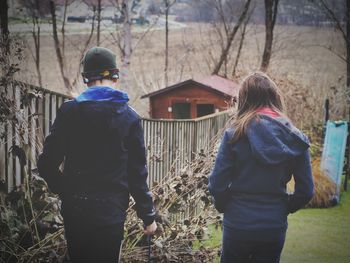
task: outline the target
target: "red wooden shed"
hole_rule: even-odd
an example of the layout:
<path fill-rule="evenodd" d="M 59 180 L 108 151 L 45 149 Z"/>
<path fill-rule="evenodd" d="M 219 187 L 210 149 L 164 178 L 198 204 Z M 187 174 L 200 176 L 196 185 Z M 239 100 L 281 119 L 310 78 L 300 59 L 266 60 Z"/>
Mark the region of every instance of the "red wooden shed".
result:
<path fill-rule="evenodd" d="M 145 95 L 140 98 L 149 98 L 150 102 L 150 117 L 158 119 L 191 119 L 200 117 L 217 112 L 225 110 L 235 101 L 238 94 L 239 86 L 236 82 L 227 79 L 217 75 L 207 76 L 208 77 L 190 79 Z"/>

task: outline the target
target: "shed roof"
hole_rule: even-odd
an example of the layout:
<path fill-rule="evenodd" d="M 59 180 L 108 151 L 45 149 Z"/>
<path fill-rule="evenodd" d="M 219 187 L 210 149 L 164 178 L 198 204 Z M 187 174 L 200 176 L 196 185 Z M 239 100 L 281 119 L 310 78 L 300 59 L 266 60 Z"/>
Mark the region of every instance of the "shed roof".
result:
<path fill-rule="evenodd" d="M 220 93 L 223 95 L 227 95 L 232 96 L 232 97 L 237 96 L 239 88 L 239 84 L 233 81 L 217 75 L 212 75 L 210 76 L 193 78 L 167 87 L 150 93 L 146 94 L 141 97 L 142 98 L 152 97 L 160 94 L 168 92 L 177 88 L 180 88 L 187 85 L 187 84 L 194 83 L 205 88 L 208 88 Z"/>

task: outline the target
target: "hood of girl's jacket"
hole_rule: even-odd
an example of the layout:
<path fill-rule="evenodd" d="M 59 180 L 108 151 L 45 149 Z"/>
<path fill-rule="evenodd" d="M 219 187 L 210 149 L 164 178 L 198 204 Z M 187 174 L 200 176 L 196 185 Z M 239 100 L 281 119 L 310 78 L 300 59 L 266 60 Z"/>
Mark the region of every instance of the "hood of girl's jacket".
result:
<path fill-rule="evenodd" d="M 265 115 L 260 115 L 256 119 L 252 121 L 247 130 L 247 137 L 249 141 L 253 156 L 265 164 L 278 164 L 302 153 L 309 147 L 309 141 L 306 135 L 304 134 L 290 123 L 286 118 L 280 117 L 275 118 Z"/>

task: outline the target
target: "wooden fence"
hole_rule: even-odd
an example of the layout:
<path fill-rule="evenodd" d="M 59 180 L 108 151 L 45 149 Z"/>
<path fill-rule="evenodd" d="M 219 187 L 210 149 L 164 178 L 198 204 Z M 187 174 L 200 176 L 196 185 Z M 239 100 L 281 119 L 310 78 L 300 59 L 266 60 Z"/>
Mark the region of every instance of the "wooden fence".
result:
<path fill-rule="evenodd" d="M 43 139 L 47 136 L 52 123 L 56 116 L 57 111 L 61 104 L 71 98 L 71 97 L 37 87 L 18 82 L 15 82 L 6 88 L 0 86 L 1 104 L 1 110 L 8 108 L 6 105 L 11 105 L 12 111 L 8 113 L 16 121 L 6 122 L 2 120 L 0 128 L 0 135 L 3 135 L 0 144 L 0 169 L 1 191 L 10 192 L 13 188 L 22 184 L 24 179 L 23 172 L 21 169 L 20 159 L 10 152 L 16 152 L 18 146 L 24 150 L 28 160 L 28 171 L 34 169 L 38 155 L 42 148 Z M 158 182 L 164 178 L 170 170 L 173 172 L 180 170 L 186 163 L 192 161 L 196 153 L 205 152 L 210 148 L 212 139 L 224 127 L 228 120 L 229 116 L 228 112 L 221 112 L 215 114 L 196 119 L 188 120 L 157 120 L 144 118 L 142 121 L 147 151 L 149 174 L 149 183 Z"/>
<path fill-rule="evenodd" d="M 195 119 L 185 120 L 160 120 L 143 118 L 143 123 L 145 142 L 147 148 L 147 152 L 149 173 L 149 182 L 151 185 L 155 182 L 160 182 L 169 172 L 176 173 L 182 169 L 186 164 L 194 159 L 196 154 L 207 153 L 212 146 L 212 141 L 216 135 L 222 131 L 228 120 L 230 114 L 226 111 Z"/>
<path fill-rule="evenodd" d="M 7 192 L 11 191 L 15 186 L 19 186 L 23 183 L 24 177 L 21 169 L 20 158 L 16 157 L 15 153 L 19 145 L 24 151 L 28 158 L 28 163 L 27 167 L 29 172 L 35 168 L 37 157 L 42 148 L 42 144 L 44 137 L 48 135 L 52 123 L 56 116 L 57 110 L 63 102 L 70 99 L 68 96 L 19 82 L 10 83 L 7 88 L 0 86 L 1 102 L 1 110 L 10 108 L 10 116 L 13 121 L 7 122 L 1 119 L 0 134 L 3 135 L 0 145 L 0 171 L 1 189 Z"/>

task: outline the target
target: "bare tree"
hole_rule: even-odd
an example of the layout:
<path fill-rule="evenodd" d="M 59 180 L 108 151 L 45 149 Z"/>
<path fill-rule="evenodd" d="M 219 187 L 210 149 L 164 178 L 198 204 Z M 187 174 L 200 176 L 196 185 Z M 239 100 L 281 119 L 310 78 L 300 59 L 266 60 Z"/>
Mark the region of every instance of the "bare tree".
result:
<path fill-rule="evenodd" d="M 73 88 L 76 85 L 80 76 L 80 69 L 81 61 L 83 60 L 85 53 L 87 50 L 92 40 L 92 38 L 94 34 L 95 27 L 96 9 L 94 5 L 93 7 L 93 13 L 91 27 L 89 35 L 87 39 L 84 44 L 83 48 L 80 50 L 79 63 L 77 67 L 77 72 L 76 76 L 73 81 L 72 84 Z"/>
<path fill-rule="evenodd" d="M 219 30 L 217 31 L 219 34 L 221 46 L 221 52 L 220 57 L 213 69 L 212 74 L 217 74 L 220 72 L 221 68 L 224 64 L 227 65 L 227 60 L 231 46 L 236 35 L 238 30 L 242 24 L 247 15 L 250 6 L 251 0 L 247 0 L 244 5 L 243 9 L 239 16 L 238 21 L 232 27 L 233 23 L 232 16 L 227 16 L 227 11 L 224 6 L 222 0 L 217 0 L 215 5 L 219 18 L 219 20 L 223 27 L 224 28 L 223 33 Z M 231 4 L 226 2 L 225 2 L 225 4 Z"/>
<path fill-rule="evenodd" d="M 118 47 L 120 55 L 121 62 L 120 71 L 120 85 L 121 89 L 127 91 L 128 89 L 127 84 L 129 76 L 129 70 L 132 56 L 134 52 L 145 37 L 157 23 L 159 16 L 152 22 L 144 32 L 138 35 L 137 39 L 133 42 L 132 31 L 132 16 L 138 13 L 135 9 L 138 5 L 138 1 L 132 0 L 115 0 L 114 4 L 121 16 L 118 19 L 119 23 L 117 25 L 115 32 L 109 32 L 109 36 L 108 40 L 114 45 Z M 122 25 L 119 24 L 122 23 Z"/>
<path fill-rule="evenodd" d="M 121 12 L 123 19 L 124 17 L 122 32 L 122 37 L 121 35 L 122 40 L 119 45 L 119 48 L 122 54 L 122 60 L 121 73 L 120 71 L 121 77 L 121 86 L 123 89 L 127 89 L 126 84 L 129 72 L 130 61 L 133 50 L 132 49 L 132 45 L 131 24 L 131 18 L 130 14 L 131 10 L 130 4 L 128 0 L 122 0 L 121 8 Z"/>
<path fill-rule="evenodd" d="M 33 42 L 34 40 L 35 53 L 33 56 L 34 62 L 35 60 L 36 69 L 38 77 L 38 82 L 40 87 L 42 87 L 42 77 L 40 67 L 40 50 L 41 28 L 39 18 L 33 16 L 32 19 L 33 27 L 32 32 Z"/>
<path fill-rule="evenodd" d="M 39 4 L 39 0 L 34 0 L 33 5 L 32 18 L 33 29 L 32 30 L 32 35 L 34 43 L 35 52 L 34 50 L 33 58 L 35 62 L 38 79 L 39 86 L 42 87 L 42 78 L 40 66 L 40 53 L 41 41 L 40 43 L 41 37 L 41 26 L 40 11 L 39 13 L 40 8 Z M 34 11 L 36 10 L 37 12 Z"/>
<path fill-rule="evenodd" d="M 95 13 L 95 10 L 97 14 L 95 17 L 96 22 L 97 20 L 96 35 L 96 45 L 99 46 L 100 46 L 101 42 L 101 24 L 102 16 L 101 18 L 102 7 L 102 3 L 106 3 L 106 1 L 98 0 L 83 0 L 84 3 L 94 10 Z M 109 0 L 111 4 L 114 0 Z M 114 1 L 118 2 L 121 0 L 116 0 Z"/>
<path fill-rule="evenodd" d="M 100 33 L 101 17 L 101 9 L 102 11 L 101 4 L 101 0 L 97 0 L 97 46 L 100 46 Z"/>
<path fill-rule="evenodd" d="M 8 40 L 9 33 L 8 24 L 8 5 L 7 0 L 4 0 L 0 1 L 0 20 L 1 32 L 1 36 L 3 43 L 6 43 L 4 48 L 5 50 L 3 51 L 7 54 L 9 54 L 10 50 Z"/>
<path fill-rule="evenodd" d="M 37 73 L 39 86 L 42 86 L 42 76 L 40 67 L 41 61 L 40 48 L 41 50 L 41 19 L 48 14 L 52 15 L 51 2 L 47 1 L 35 0 L 21 0 L 22 5 L 26 8 L 31 17 L 32 23 L 32 34 L 34 45 L 34 51 L 32 51 L 31 47 L 32 46 L 28 45 L 32 55 L 34 61 Z M 64 0 L 64 5 L 62 27 L 61 26 L 62 44 L 58 43 L 61 48 L 60 54 L 61 52 L 60 58 L 62 57 L 63 64 L 64 66 L 65 50 L 65 43 L 66 37 L 65 26 L 67 10 L 68 5 L 75 0 Z M 55 25 L 56 30 L 54 30 L 54 41 L 58 40 L 58 34 L 56 39 L 55 35 L 57 32 L 57 26 L 56 15 L 54 12 L 55 20 L 53 26 Z M 62 65 L 59 58 L 59 65 Z M 67 79 L 63 82 L 67 83 Z M 53 4 L 56 3 L 52 0 Z"/>
<path fill-rule="evenodd" d="M 237 68 L 241 53 L 242 50 L 245 37 L 246 31 L 247 26 L 252 14 L 254 10 L 254 8 L 253 7 L 247 16 L 244 22 L 243 28 L 242 28 L 241 32 L 241 36 L 239 44 L 237 51 L 237 55 L 236 56 L 235 61 L 232 72 L 232 77 L 235 77 Z"/>
<path fill-rule="evenodd" d="M 69 0 L 64 0 L 64 7 L 63 18 L 61 30 L 62 38 L 62 56 L 65 57 L 65 35 L 66 37 L 65 31 L 66 19 L 67 13 L 67 9 L 69 2 Z"/>
<path fill-rule="evenodd" d="M 31 46 L 28 42 L 28 48 L 30 51 L 34 61 L 38 79 L 38 83 L 40 87 L 43 85 L 42 80 L 41 67 L 40 69 L 41 61 L 41 21 L 42 17 L 43 17 L 49 13 L 49 7 L 48 3 L 38 0 L 21 0 L 21 4 L 25 7 L 31 18 L 32 25 L 32 29 L 31 34 L 33 39 L 34 45 L 34 50 L 33 52 Z"/>
<path fill-rule="evenodd" d="M 133 52 L 132 41 L 131 24 L 132 26 L 131 19 L 131 15 L 132 9 L 131 0 L 116 0 L 115 4 L 117 9 L 120 13 L 120 19 L 118 19 L 124 23 L 121 29 L 117 26 L 116 34 L 111 33 L 110 31 L 110 35 L 113 39 L 113 44 L 116 44 L 120 52 L 121 56 L 121 60 L 122 64 L 120 68 L 120 85 L 123 90 L 127 90 L 127 85 L 126 85 L 129 72 L 130 60 Z"/>
<path fill-rule="evenodd" d="M 165 6 L 165 66 L 164 71 L 165 85 L 168 86 L 168 74 L 169 48 L 169 27 L 168 20 L 170 8 L 176 3 L 176 0 L 164 0 Z"/>
<path fill-rule="evenodd" d="M 123 90 L 128 90 L 127 83 L 132 54 L 137 47 L 154 26 L 157 22 L 157 19 L 146 29 L 134 44 L 132 40 L 132 31 L 131 33 L 132 25 L 131 18 L 133 13 L 135 14 L 134 8 L 139 4 L 133 0 L 115 0 L 115 4 L 120 13 L 120 20 L 123 24 L 121 28 L 118 25 L 115 33 L 110 32 L 110 36 L 112 37 L 113 44 L 116 44 L 118 48 L 121 55 L 121 61 L 122 63 L 120 69 L 120 85 Z"/>
<path fill-rule="evenodd" d="M 66 74 L 65 69 L 64 57 L 63 57 L 57 30 L 56 12 L 56 8 L 54 0 L 50 0 L 50 10 L 52 22 L 53 36 L 56 54 L 61 74 L 65 87 L 70 91 L 72 91 L 72 86 Z"/>
<path fill-rule="evenodd" d="M 278 8 L 278 4 L 279 0 L 265 0 L 265 45 L 260 70 L 264 72 L 266 72 L 268 68 L 269 65 L 272 52 L 273 34 L 273 32 L 276 20 Z"/>
<path fill-rule="evenodd" d="M 346 84 L 349 90 L 350 86 L 350 0 L 344 0 L 345 4 L 345 23 L 339 18 L 338 17 L 334 9 L 324 0 L 319 0 L 321 1 L 316 2 L 321 9 L 326 15 L 330 21 L 334 23 L 335 27 L 341 34 L 346 45 L 346 52 L 345 56 L 336 52 L 330 47 L 326 47 L 327 49 L 336 55 L 345 62 L 347 66 L 346 75 Z"/>

